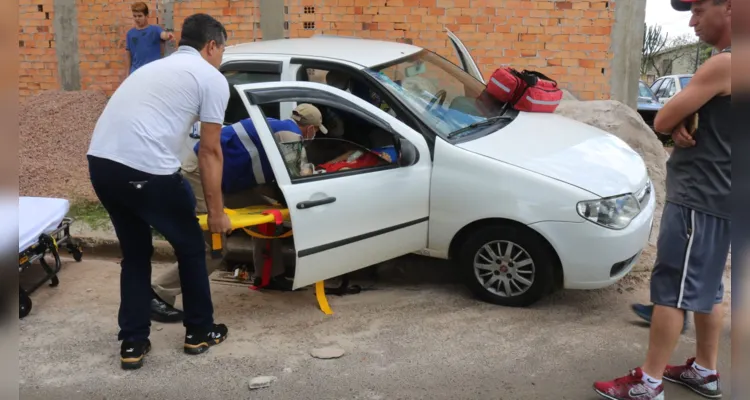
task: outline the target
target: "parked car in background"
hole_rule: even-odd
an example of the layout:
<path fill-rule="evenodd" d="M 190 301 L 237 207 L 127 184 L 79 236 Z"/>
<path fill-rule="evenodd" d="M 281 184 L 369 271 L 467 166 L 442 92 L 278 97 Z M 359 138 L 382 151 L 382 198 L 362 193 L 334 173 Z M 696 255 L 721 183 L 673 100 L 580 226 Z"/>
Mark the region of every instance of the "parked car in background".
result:
<path fill-rule="evenodd" d="M 659 78 L 652 84 L 650 88 L 661 104 L 665 104 L 685 87 L 690 81 L 693 75 L 694 74 L 682 74 L 680 75 L 670 75 Z"/>
<path fill-rule="evenodd" d="M 637 102 L 637 110 L 643 119 L 650 128 L 653 129 L 653 124 L 656 114 L 663 106 L 650 88 L 643 81 L 639 81 L 639 96 Z M 669 137 L 657 134 L 657 136 L 663 143 L 669 139 Z"/>

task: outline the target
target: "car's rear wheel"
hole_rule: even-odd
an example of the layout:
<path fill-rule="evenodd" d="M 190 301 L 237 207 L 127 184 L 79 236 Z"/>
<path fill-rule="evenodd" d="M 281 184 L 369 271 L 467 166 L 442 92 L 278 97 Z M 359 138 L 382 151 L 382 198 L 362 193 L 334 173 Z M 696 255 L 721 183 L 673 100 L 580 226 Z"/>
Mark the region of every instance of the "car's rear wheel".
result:
<path fill-rule="evenodd" d="M 467 287 L 481 300 L 495 304 L 513 307 L 523 307 L 531 305 L 550 292 L 554 279 L 554 258 L 549 248 L 538 235 L 526 229 L 512 226 L 494 226 L 483 228 L 469 235 L 461 248 L 459 255 L 459 262 Z"/>

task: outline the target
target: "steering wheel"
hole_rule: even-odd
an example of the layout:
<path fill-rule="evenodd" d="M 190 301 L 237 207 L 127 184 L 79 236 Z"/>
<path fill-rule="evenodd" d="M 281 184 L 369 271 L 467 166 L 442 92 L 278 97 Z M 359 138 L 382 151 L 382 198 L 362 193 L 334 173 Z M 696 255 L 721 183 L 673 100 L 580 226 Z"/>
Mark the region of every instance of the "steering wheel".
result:
<path fill-rule="evenodd" d="M 447 96 L 447 92 L 445 90 L 441 89 L 435 94 L 433 99 L 430 102 L 426 108 L 427 111 L 431 110 L 434 107 L 435 103 L 439 101 L 438 105 L 442 106 L 443 105 L 445 101 Z"/>

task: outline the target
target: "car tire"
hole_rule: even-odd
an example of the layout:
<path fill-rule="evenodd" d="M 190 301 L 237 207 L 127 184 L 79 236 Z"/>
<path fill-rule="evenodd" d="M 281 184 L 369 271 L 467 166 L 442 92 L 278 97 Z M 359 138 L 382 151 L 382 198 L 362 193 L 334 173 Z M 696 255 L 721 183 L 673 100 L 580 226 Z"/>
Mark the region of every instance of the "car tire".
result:
<path fill-rule="evenodd" d="M 468 236 L 460 249 L 458 262 L 466 285 L 477 298 L 489 303 L 511 307 L 526 307 L 535 303 L 550 292 L 554 281 L 554 257 L 551 250 L 538 235 L 526 229 L 512 226 L 493 226 L 479 229 Z M 489 261 L 488 247 L 495 253 L 505 253 L 509 244 L 512 251 L 510 259 L 502 260 L 506 254 L 501 254 L 499 258 Z M 493 271 L 475 268 L 475 260 L 482 266 L 492 266 Z M 484 284 L 493 279 L 488 288 Z"/>

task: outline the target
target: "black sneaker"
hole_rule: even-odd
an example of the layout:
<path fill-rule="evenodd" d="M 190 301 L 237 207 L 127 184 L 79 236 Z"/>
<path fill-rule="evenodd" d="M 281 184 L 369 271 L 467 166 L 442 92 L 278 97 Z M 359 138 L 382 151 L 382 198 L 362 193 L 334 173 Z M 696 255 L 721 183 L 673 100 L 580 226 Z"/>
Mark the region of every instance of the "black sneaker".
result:
<path fill-rule="evenodd" d="M 226 339 L 228 332 L 228 328 L 223 324 L 215 324 L 212 330 L 208 332 L 200 332 L 188 330 L 185 337 L 184 350 L 186 354 L 196 355 L 204 353 L 212 346 L 220 344 Z"/>
<path fill-rule="evenodd" d="M 147 341 L 135 342 L 123 341 L 121 347 L 121 367 L 126 370 L 132 370 L 141 368 L 143 365 L 144 358 L 151 348 L 151 344 L 149 340 L 145 340 Z"/>
<path fill-rule="evenodd" d="M 151 319 L 158 322 L 167 323 L 174 323 L 182 321 L 184 317 L 184 312 L 163 301 L 157 296 L 155 294 L 151 301 Z"/>

